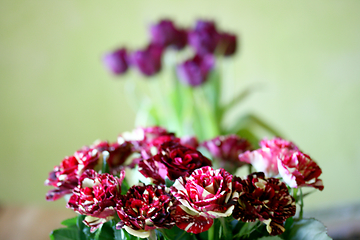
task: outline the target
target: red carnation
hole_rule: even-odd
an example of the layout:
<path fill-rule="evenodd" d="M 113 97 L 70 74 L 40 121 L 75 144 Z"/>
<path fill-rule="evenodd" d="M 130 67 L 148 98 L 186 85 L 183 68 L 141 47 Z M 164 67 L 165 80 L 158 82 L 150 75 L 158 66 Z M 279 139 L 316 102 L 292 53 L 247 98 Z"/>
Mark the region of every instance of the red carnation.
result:
<path fill-rule="evenodd" d="M 256 170 L 260 172 L 264 172 L 267 177 L 271 177 L 279 175 L 278 165 L 277 164 L 279 155 L 282 154 L 284 155 L 289 154 L 293 151 L 299 149 L 296 145 L 289 141 L 279 138 L 275 138 L 271 140 L 265 139 L 261 140 L 259 144 L 261 148 L 253 151 L 247 151 L 244 153 L 239 155 L 239 160 L 246 163 L 250 163 Z"/>
<path fill-rule="evenodd" d="M 150 235 L 149 231 L 158 228 L 166 228 L 168 229 L 176 225 L 171 213 L 174 209 L 174 198 L 165 186 L 157 185 L 159 186 L 151 185 L 137 185 L 139 186 L 134 186 L 129 189 L 126 195 L 122 196 L 118 202 L 117 209 L 117 213 L 121 221 L 117 224 L 116 228 L 123 228 L 128 232 L 133 235 L 144 238 Z"/>
<path fill-rule="evenodd" d="M 235 169 L 242 166 L 246 163 L 239 161 L 239 154 L 241 154 L 248 150 L 252 150 L 251 144 L 247 140 L 240 137 L 236 135 L 229 135 L 227 136 L 219 136 L 213 139 L 203 142 L 201 146 L 205 147 L 211 154 L 219 163 L 221 168 L 225 168 L 227 170 L 231 170 L 235 171 Z"/>
<path fill-rule="evenodd" d="M 238 192 L 239 196 L 233 212 L 233 218 L 246 222 L 253 222 L 257 220 L 264 222 L 267 226 L 267 231 L 272 235 L 277 235 L 283 233 L 285 230 L 283 224 L 286 219 L 294 215 L 296 211 L 295 199 L 290 195 L 285 184 L 278 179 L 274 178 L 265 178 L 264 173 L 258 172 L 250 175 L 244 180 L 238 177 L 234 177 L 234 191 Z"/>
<path fill-rule="evenodd" d="M 99 174 L 93 170 L 88 169 L 79 177 L 79 185 L 74 189 L 73 194 L 68 202 L 67 207 L 72 209 L 78 213 L 87 216 L 84 221 L 85 224 L 90 227 L 92 232 L 98 228 L 102 224 L 112 219 L 116 211 L 115 209 L 117 201 L 121 193 L 121 184 L 125 176 L 125 171 L 121 172 L 120 177 L 116 177 L 107 173 Z"/>
<path fill-rule="evenodd" d="M 322 172 L 319 166 L 307 155 L 299 151 L 293 151 L 291 155 L 284 155 L 280 154 L 278 161 L 278 167 L 280 175 L 283 179 L 283 181 L 293 188 L 304 187 L 313 187 L 318 189 L 322 191 L 324 187 L 321 179 L 318 178 Z"/>
<path fill-rule="evenodd" d="M 106 160 L 112 173 L 117 174 L 121 171 L 122 167 L 121 166 L 130 155 L 132 152 L 132 146 L 128 141 L 121 144 L 117 143 L 109 143 L 105 141 L 99 141 L 90 146 L 86 146 L 75 152 L 73 156 L 66 157 L 59 165 L 54 167 L 54 170 L 49 173 L 49 178 L 45 181 L 45 185 L 53 186 L 56 188 L 49 191 L 46 195 L 46 199 L 50 201 L 56 200 L 68 194 L 71 194 L 73 189 L 77 186 L 80 175 L 87 169 L 91 169 L 100 170 L 102 165 L 102 161 Z"/>
<path fill-rule="evenodd" d="M 214 218 L 226 217 L 231 215 L 234 207 L 234 202 L 237 198 L 237 192 L 232 192 L 232 175 L 227 172 L 223 169 L 219 169 L 215 170 L 208 166 L 195 170 L 190 176 L 177 179 L 171 189 L 172 192 L 175 198 L 181 203 L 177 206 L 175 216 L 176 224 L 179 228 L 191 233 L 200 233 L 206 231 L 212 226 Z"/>
<path fill-rule="evenodd" d="M 139 170 L 144 176 L 152 179 L 154 183 L 165 183 L 165 177 L 173 181 L 182 176 L 190 174 L 196 169 L 205 166 L 211 166 L 211 161 L 207 158 L 203 156 L 200 152 L 192 148 L 187 147 L 178 143 L 178 142 L 171 141 L 163 143 L 159 148 L 158 154 L 148 159 L 142 159 L 139 163 Z"/>

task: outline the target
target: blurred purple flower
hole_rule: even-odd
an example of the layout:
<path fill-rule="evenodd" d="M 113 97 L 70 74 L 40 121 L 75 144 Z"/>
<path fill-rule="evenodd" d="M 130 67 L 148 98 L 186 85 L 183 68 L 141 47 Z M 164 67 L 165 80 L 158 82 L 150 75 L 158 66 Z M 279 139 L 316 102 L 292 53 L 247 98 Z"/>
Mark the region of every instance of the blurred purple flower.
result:
<path fill-rule="evenodd" d="M 170 46 L 180 50 L 181 49 L 186 46 L 187 42 L 187 33 L 185 30 L 176 28 L 171 20 L 169 20 L 163 19 L 165 20 L 161 20 L 158 24 L 151 25 L 150 30 L 151 38 L 151 42 L 164 48 Z"/>
<path fill-rule="evenodd" d="M 216 28 L 215 23 L 212 21 L 206 21 L 198 20 L 196 23 L 194 30 L 190 31 L 189 34 L 188 39 L 189 43 L 195 50 L 198 55 L 202 55 L 211 53 L 215 53 L 214 52 L 220 40 L 220 35 Z"/>
<path fill-rule="evenodd" d="M 121 49 L 116 50 L 113 52 L 108 53 L 104 55 L 103 60 L 104 65 L 109 69 L 112 74 L 116 75 L 120 75 L 125 73 L 128 69 L 129 65 L 127 52 L 125 48 L 121 48 Z"/>
<path fill-rule="evenodd" d="M 154 75 L 160 71 L 161 67 L 161 58 L 162 56 L 163 48 L 157 45 L 151 44 L 144 50 L 140 50 L 136 51 L 131 54 L 131 63 L 143 74 L 147 76 L 151 76 Z"/>
<path fill-rule="evenodd" d="M 193 86 L 197 86 L 203 84 L 207 79 L 208 74 L 213 68 L 215 63 L 215 59 L 212 55 L 208 54 L 209 55 L 201 56 L 197 55 L 190 59 L 177 66 L 177 74 L 179 78 L 179 80 L 185 84 Z"/>

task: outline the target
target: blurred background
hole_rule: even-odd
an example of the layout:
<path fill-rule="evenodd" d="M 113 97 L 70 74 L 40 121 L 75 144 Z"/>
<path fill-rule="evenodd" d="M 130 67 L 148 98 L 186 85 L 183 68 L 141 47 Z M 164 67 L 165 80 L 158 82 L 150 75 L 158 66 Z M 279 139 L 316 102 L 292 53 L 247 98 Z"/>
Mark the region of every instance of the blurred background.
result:
<path fill-rule="evenodd" d="M 171 18 L 178 26 L 191 27 L 198 18 L 215 20 L 220 29 L 238 34 L 240 50 L 234 58 L 231 66 L 236 81 L 226 89 L 231 95 L 254 83 L 263 86 L 251 95 L 238 111 L 255 113 L 283 133 L 284 137 L 293 141 L 319 164 L 323 171 L 322 177 L 325 187 L 324 192 L 316 192 L 305 199 L 305 214 L 321 218 L 336 235 L 339 226 L 343 226 L 342 231 L 349 234 L 347 227 L 360 219 L 360 189 L 358 185 L 360 164 L 360 1 L 354 1 L 224 1 L 201 0 L 197 1 L 114 1 L 83 1 L 61 0 L 17 1 L 1 0 L 0 5 L 0 124 L 1 128 L 0 149 L 0 239 L 11 239 L 48 239 L 48 234 L 54 227 L 60 227 L 60 221 L 74 213 L 64 207 L 65 201 L 46 202 L 45 193 L 51 188 L 43 185 L 48 173 L 66 156 L 97 139 L 115 141 L 119 133 L 133 129 L 135 114 L 124 96 L 124 83 L 121 78 L 112 77 L 100 63 L 103 53 L 122 46 L 136 49 L 144 47 L 148 40 L 147 26 L 164 18 Z M 23 231 L 10 230 L 21 224 Z"/>

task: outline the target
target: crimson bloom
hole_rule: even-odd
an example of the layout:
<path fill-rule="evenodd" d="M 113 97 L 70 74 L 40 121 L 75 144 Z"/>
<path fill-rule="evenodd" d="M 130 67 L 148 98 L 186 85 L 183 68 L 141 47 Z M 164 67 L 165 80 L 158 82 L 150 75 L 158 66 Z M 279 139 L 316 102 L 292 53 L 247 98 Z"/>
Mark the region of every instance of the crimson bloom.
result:
<path fill-rule="evenodd" d="M 129 65 L 129 61 L 127 51 L 125 48 L 121 48 L 119 49 L 118 49 L 113 52 L 108 53 L 104 55 L 103 60 L 104 65 L 108 68 L 110 72 L 116 75 L 120 75 L 125 73 L 128 69 Z"/>
<path fill-rule="evenodd" d="M 95 148 L 86 146 L 83 147 L 83 148 L 75 152 L 73 156 L 67 157 L 61 162 L 59 166 L 55 166 L 53 171 L 49 173 L 49 178 L 45 181 L 45 185 L 55 186 L 55 189 L 50 190 L 46 195 L 46 199 L 49 201 L 53 201 L 58 199 L 68 194 L 72 193 L 72 191 L 77 185 L 78 180 L 80 175 L 87 169 L 93 169 L 100 165 L 102 161 L 102 153 Z"/>
<path fill-rule="evenodd" d="M 231 215 L 233 210 L 235 201 L 237 198 L 237 193 L 232 191 L 232 175 L 227 172 L 223 169 L 219 169 L 215 170 L 208 166 L 195 170 L 190 176 L 178 178 L 170 189 L 175 197 L 180 203 L 176 209 L 175 216 L 176 224 L 179 228 L 191 233 L 200 233 L 206 231 L 212 226 L 214 218 L 226 217 Z"/>
<path fill-rule="evenodd" d="M 150 158 L 146 159 L 142 159 L 139 163 L 139 170 L 144 176 L 152 179 L 155 184 L 160 183 L 164 184 L 166 178 L 167 178 L 173 181 L 182 176 L 184 176 L 192 173 L 194 170 L 204 166 L 210 166 L 212 165 L 210 160 L 202 155 L 200 152 L 192 148 L 187 147 L 177 142 L 173 141 L 165 142 L 159 147 L 157 154 Z"/>
<path fill-rule="evenodd" d="M 304 187 L 313 187 L 322 191 L 324 187 L 322 181 L 319 177 L 322 172 L 319 166 L 307 155 L 299 151 L 293 151 L 291 155 L 287 155 L 281 154 L 278 159 L 278 167 L 280 175 L 283 179 L 283 181 L 293 188 Z"/>
<path fill-rule="evenodd" d="M 174 203 L 175 199 L 170 193 L 168 189 L 164 186 L 158 185 L 138 185 L 130 188 L 127 193 L 119 199 L 117 207 L 117 213 L 121 221 L 116 226 L 118 229 L 123 228 L 132 235 L 144 238 L 149 237 L 149 231 L 158 228 L 165 228 L 169 229 L 175 225 L 175 222 L 171 214 L 175 207 Z"/>
<path fill-rule="evenodd" d="M 163 143 L 169 141 L 174 141 L 179 142 L 180 140 L 179 138 L 175 137 L 174 133 L 169 132 L 164 128 L 157 126 L 150 127 L 142 128 L 144 127 L 139 127 L 135 129 L 131 132 L 126 132 L 118 137 L 118 143 L 122 143 L 129 142 L 133 145 L 133 151 L 141 153 L 142 157 L 146 159 L 151 157 L 157 153 L 157 148 Z"/>
<path fill-rule="evenodd" d="M 62 161 L 59 166 L 55 166 L 53 171 L 50 172 L 48 178 L 45 182 L 45 185 L 52 186 L 56 188 L 47 192 L 46 196 L 46 200 L 50 201 L 54 201 L 64 196 L 64 195 L 71 194 L 73 189 L 77 186 L 78 180 L 78 176 L 77 172 L 79 163 L 75 156 L 68 156 L 70 157 L 65 157 Z"/>
<path fill-rule="evenodd" d="M 79 177 L 79 185 L 73 190 L 73 194 L 70 198 L 67 207 L 72 209 L 78 213 L 83 215 L 87 215 L 84 220 L 84 223 L 91 228 L 91 232 L 93 232 L 104 223 L 114 218 L 117 201 L 121 194 L 121 184 L 125 176 L 125 171 L 121 172 L 119 177 L 116 177 L 110 174 L 105 173 L 103 174 L 99 174 L 93 170 L 88 169 Z"/>
<path fill-rule="evenodd" d="M 59 166 L 55 166 L 53 171 L 49 172 L 49 178 L 45 181 L 45 185 L 53 186 L 56 188 L 49 191 L 46 195 L 46 199 L 49 201 L 54 201 L 68 194 L 71 194 L 73 189 L 78 185 L 78 181 L 80 176 L 85 170 L 90 169 L 100 170 L 101 167 L 104 160 L 106 160 L 112 173 L 117 173 L 121 171 L 122 165 L 132 152 L 132 145 L 128 142 L 123 142 L 122 144 L 116 143 L 109 143 L 105 141 L 99 141 L 90 146 L 86 146 L 75 152 L 73 156 L 69 156 L 63 159 Z"/>
<path fill-rule="evenodd" d="M 176 69 L 179 80 L 183 83 L 187 85 L 194 86 L 198 86 L 202 84 L 207 80 L 209 72 L 213 69 L 215 64 L 215 60 L 213 56 L 209 54 L 207 55 L 202 55 L 204 56 L 196 55 L 191 59 L 187 60 L 184 62 L 178 65 Z"/>
<path fill-rule="evenodd" d="M 296 206 L 294 198 L 289 193 L 285 184 L 278 179 L 274 178 L 265 178 L 264 173 L 259 172 L 249 175 L 245 180 L 238 177 L 234 177 L 234 191 L 238 192 L 239 196 L 233 212 L 233 217 L 244 222 L 253 222 L 257 220 L 264 222 L 267 226 L 267 230 L 270 235 L 277 235 L 283 233 L 285 230 L 283 224 L 287 218 L 295 215 L 296 210 Z"/>

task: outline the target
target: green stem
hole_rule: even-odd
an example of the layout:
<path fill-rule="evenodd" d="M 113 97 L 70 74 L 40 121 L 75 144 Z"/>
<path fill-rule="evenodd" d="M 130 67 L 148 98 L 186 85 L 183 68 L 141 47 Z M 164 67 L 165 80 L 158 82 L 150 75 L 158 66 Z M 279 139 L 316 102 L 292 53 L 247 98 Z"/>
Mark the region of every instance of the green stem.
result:
<path fill-rule="evenodd" d="M 214 224 L 209 228 L 208 233 L 208 240 L 214 240 L 214 229 L 215 231 L 214 226 L 216 224 Z"/>
<path fill-rule="evenodd" d="M 298 189 L 297 188 L 293 188 L 292 191 L 292 195 L 294 198 L 295 199 L 295 203 L 297 203 L 298 199 L 297 195 Z"/>
<path fill-rule="evenodd" d="M 252 165 L 250 163 L 248 166 L 249 175 L 252 174 Z"/>
<path fill-rule="evenodd" d="M 303 206 L 304 208 L 303 195 L 301 187 L 299 190 L 300 190 L 300 207 L 299 218 L 302 219 L 303 217 Z"/>
<path fill-rule="evenodd" d="M 155 230 L 150 230 L 150 237 L 149 235 L 148 240 L 157 240 L 157 236 Z"/>
<path fill-rule="evenodd" d="M 102 173 L 109 173 L 109 167 L 107 163 L 107 161 L 109 157 L 109 152 L 105 151 L 103 152 L 102 153 L 103 162 L 102 169 Z"/>

